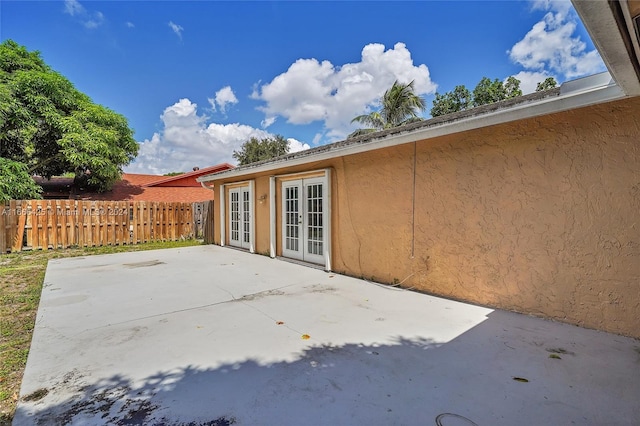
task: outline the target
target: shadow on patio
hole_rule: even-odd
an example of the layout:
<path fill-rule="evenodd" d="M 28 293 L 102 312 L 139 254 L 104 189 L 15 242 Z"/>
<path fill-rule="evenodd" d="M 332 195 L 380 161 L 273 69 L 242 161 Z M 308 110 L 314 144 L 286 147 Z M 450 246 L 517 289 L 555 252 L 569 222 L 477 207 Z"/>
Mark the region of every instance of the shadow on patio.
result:
<path fill-rule="evenodd" d="M 202 368 L 191 365 L 157 373 L 141 381 L 118 375 L 101 378 L 84 376 L 76 370 L 67 372 L 57 384 L 19 405 L 14 424 L 208 425 L 212 426 L 257 424 L 266 425 L 349 425 L 358 424 L 483 425 L 638 424 L 640 417 L 640 350 L 631 339 L 494 310 L 485 320 L 448 342 L 437 342 L 427 338 L 397 336 L 386 340 L 392 344 L 364 345 L 355 343 L 312 345 L 296 355 L 293 361 L 263 363 L 251 358 L 221 363 L 217 368 Z M 47 398 L 63 390 L 74 397 L 46 404 Z M 220 347 L 213 356 L 219 359 L 224 356 L 225 347 Z M 237 339 L 252 339 L 251 333 L 237 335 Z M 157 351 L 166 350 L 159 341 Z M 452 415 L 435 419 L 444 412 Z"/>

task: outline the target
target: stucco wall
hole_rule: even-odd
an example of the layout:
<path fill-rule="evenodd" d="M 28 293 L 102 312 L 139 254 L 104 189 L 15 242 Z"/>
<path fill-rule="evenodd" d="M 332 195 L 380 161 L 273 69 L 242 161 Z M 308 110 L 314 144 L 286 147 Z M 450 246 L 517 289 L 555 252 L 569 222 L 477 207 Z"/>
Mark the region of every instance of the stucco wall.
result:
<path fill-rule="evenodd" d="M 640 338 L 640 99 L 630 99 L 577 110 L 341 158 L 313 166 L 333 168 L 333 270 L 463 300 L 542 316 Z M 258 219 L 258 251 L 268 250 L 268 208 L 266 219 Z M 289 173 L 296 170 L 286 169 L 275 173 Z"/>
<path fill-rule="evenodd" d="M 415 217 L 412 212 L 412 145 L 345 158 L 339 203 L 344 213 L 345 200 L 348 214 L 341 217 L 340 258 L 334 261 L 338 270 L 341 260 L 345 272 L 402 284 L 432 293 L 549 317 L 581 325 L 640 337 L 640 101 L 635 99 L 460 134 L 416 144 Z"/>

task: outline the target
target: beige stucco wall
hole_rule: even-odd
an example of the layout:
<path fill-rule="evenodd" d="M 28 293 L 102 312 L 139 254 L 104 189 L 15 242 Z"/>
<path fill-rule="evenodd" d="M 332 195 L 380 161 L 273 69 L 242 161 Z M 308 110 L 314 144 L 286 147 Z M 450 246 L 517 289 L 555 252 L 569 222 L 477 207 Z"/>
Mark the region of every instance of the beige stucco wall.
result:
<path fill-rule="evenodd" d="M 318 163 L 311 168 L 333 167 L 333 270 L 388 283 L 401 282 L 403 286 L 456 299 L 537 315 L 640 338 L 640 99 L 636 98 L 458 134 Z M 257 252 L 269 251 L 268 206 L 263 212 L 257 208 Z M 268 176 L 256 176 L 256 187 L 265 187 L 268 194 Z M 306 170 L 300 167 L 274 172 L 283 173 Z"/>

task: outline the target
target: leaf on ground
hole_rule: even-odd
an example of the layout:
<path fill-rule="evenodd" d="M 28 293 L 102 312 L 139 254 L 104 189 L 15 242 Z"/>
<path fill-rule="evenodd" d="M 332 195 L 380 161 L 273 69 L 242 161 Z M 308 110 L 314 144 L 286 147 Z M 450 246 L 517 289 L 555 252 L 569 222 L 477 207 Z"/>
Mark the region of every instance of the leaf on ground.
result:
<path fill-rule="evenodd" d="M 306 340 L 310 339 L 310 336 L 307 334 L 303 334 L 301 338 L 304 340 Z"/>
<path fill-rule="evenodd" d="M 276 321 L 276 324 L 278 325 L 282 325 L 285 323 L 282 321 Z"/>
<path fill-rule="evenodd" d="M 528 379 L 520 377 L 513 377 L 513 380 L 516 381 L 524 383 L 528 383 L 529 381 Z"/>

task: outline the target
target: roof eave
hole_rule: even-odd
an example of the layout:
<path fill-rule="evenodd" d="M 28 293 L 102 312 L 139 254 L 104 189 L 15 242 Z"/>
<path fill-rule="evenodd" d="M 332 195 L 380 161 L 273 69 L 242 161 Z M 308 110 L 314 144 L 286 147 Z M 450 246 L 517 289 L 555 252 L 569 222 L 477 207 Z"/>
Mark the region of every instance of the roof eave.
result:
<path fill-rule="evenodd" d="M 613 78 L 627 96 L 635 96 L 640 95 L 640 64 L 638 58 L 640 54 L 640 47 L 638 37 L 633 27 L 632 17 L 630 15 L 627 1 L 611 1 L 571 0 L 580 18 Z"/>
<path fill-rule="evenodd" d="M 595 87 L 589 87 L 565 93 L 561 90 L 560 95 L 531 102 L 522 103 L 506 109 L 499 109 L 479 115 L 473 115 L 456 120 L 419 128 L 371 139 L 363 143 L 348 144 L 314 154 L 297 156 L 289 156 L 253 166 L 238 168 L 200 177 L 196 180 L 202 183 L 216 180 L 241 177 L 258 173 L 263 173 L 282 168 L 301 165 L 353 154 L 385 148 L 408 143 L 462 132 L 539 116 L 580 108 L 625 97 L 625 94 L 617 84 L 602 84 Z M 607 73 L 596 76 L 601 80 L 607 80 Z"/>

